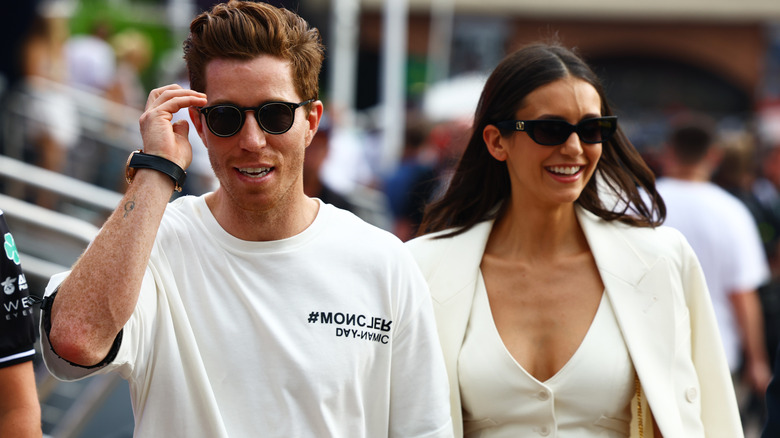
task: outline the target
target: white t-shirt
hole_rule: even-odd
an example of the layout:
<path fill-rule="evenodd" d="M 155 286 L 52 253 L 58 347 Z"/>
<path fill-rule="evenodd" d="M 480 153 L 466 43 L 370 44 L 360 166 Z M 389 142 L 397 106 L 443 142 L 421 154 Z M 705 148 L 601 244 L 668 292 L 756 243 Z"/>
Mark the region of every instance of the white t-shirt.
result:
<path fill-rule="evenodd" d="M 114 370 L 129 380 L 138 436 L 235 437 L 452 437 L 448 387 L 426 283 L 406 248 L 392 235 L 367 224 L 350 213 L 322 203 L 317 218 L 305 231 L 291 238 L 267 242 L 242 241 L 226 233 L 213 217 L 203 197 L 182 197 L 168 206 L 155 243 L 135 312 L 124 328 L 119 354 L 110 364 L 96 371 L 71 366 L 51 352 L 46 335 L 42 337 L 45 363 L 56 377 L 71 379 Z M 48 295 L 62 278 L 54 277 L 47 290 Z"/>
<path fill-rule="evenodd" d="M 701 264 L 707 282 L 729 365 L 732 373 L 738 370 L 741 360 L 741 346 L 739 330 L 728 296 L 734 292 L 754 290 L 769 279 L 769 268 L 755 221 L 746 206 L 738 199 L 713 183 L 684 181 L 670 178 L 660 178 L 657 183 L 657 188 L 667 206 L 667 216 L 665 224 L 679 230 L 688 240 Z"/>

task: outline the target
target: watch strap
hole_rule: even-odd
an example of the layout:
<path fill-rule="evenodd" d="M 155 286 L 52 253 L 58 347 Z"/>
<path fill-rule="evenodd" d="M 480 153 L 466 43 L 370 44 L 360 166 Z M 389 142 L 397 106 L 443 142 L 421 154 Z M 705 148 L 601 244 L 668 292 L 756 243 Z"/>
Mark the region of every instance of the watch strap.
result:
<path fill-rule="evenodd" d="M 181 192 L 186 178 L 186 172 L 179 166 L 175 163 L 165 158 L 158 156 L 145 153 L 141 151 L 134 151 L 131 155 L 128 161 L 127 168 L 126 177 L 128 184 L 131 183 L 136 171 L 130 169 L 139 169 L 143 168 L 156 170 L 169 176 L 174 182 L 176 191 Z"/>

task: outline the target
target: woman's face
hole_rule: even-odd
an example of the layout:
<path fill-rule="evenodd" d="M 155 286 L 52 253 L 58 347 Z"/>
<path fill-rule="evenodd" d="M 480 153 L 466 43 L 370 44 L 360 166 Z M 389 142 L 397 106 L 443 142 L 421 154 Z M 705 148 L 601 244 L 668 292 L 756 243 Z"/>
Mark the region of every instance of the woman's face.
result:
<path fill-rule="evenodd" d="M 494 157 L 507 163 L 511 181 L 513 199 L 527 205 L 554 207 L 563 204 L 570 204 L 577 200 L 596 169 L 602 150 L 602 144 L 583 143 L 574 131 L 561 145 L 549 146 L 537 144 L 526 132 L 514 132 L 508 136 L 488 135 L 486 127 L 484 137 L 489 146 L 492 138 L 496 148 L 490 151 Z M 595 88 L 586 81 L 572 77 L 567 77 L 542 86 L 527 95 L 523 105 L 515 114 L 516 120 L 536 120 L 543 119 L 562 120 L 574 125 L 583 120 L 601 116 L 601 99 Z"/>

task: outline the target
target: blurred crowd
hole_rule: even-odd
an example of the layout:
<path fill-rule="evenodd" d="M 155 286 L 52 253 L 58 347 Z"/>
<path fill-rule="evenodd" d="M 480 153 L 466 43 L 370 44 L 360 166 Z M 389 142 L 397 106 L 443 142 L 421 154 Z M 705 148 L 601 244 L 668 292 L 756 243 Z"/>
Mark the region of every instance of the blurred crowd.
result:
<path fill-rule="evenodd" d="M 69 13 L 60 2 L 19 2 L 13 6 L 15 23 L 4 31 L 10 44 L 6 45 L 0 78 L 0 96 L 3 104 L 0 113 L 0 154 L 121 193 L 125 188 L 123 169 L 128 153 L 139 147 L 138 119 L 145 105 L 150 86 L 143 83 L 142 76 L 149 71 L 154 53 L 152 40 L 146 32 L 130 27 L 116 30 L 108 20 L 94 21 L 87 33 L 71 33 L 69 26 Z M 204 148 L 196 146 L 189 187 L 192 193 L 200 193 L 212 189 L 213 181 Z M 176 59 L 158 68 L 161 81 L 187 83 L 182 60 Z M 48 208 L 57 208 L 57 199 L 46 192 L 26 190 L 15 195 Z M 191 140 L 196 144 L 199 140 L 195 134 Z"/>

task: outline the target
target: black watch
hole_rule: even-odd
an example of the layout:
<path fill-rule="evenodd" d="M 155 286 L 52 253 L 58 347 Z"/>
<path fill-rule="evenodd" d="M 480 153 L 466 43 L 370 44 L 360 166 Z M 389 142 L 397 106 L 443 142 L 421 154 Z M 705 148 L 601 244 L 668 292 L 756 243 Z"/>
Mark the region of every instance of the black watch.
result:
<path fill-rule="evenodd" d="M 145 153 L 140 150 L 132 152 L 128 158 L 126 169 L 126 180 L 129 185 L 132 181 L 138 168 L 144 168 L 156 170 L 169 176 L 174 182 L 176 191 L 181 192 L 186 178 L 186 172 L 179 166 L 175 163 L 162 157 Z"/>

